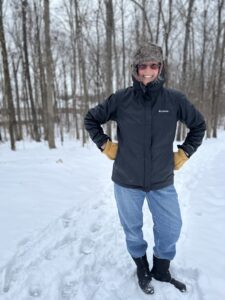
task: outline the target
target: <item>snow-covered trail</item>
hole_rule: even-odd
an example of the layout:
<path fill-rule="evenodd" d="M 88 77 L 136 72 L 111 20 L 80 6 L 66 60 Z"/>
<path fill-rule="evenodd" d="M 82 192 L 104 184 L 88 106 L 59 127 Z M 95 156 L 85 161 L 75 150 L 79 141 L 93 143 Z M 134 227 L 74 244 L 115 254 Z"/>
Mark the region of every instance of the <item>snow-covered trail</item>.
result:
<path fill-rule="evenodd" d="M 201 297 L 203 297 L 198 299 L 213 300 L 219 300 L 224 298 L 223 286 L 225 281 L 225 262 L 224 258 L 225 254 L 225 233 L 224 235 L 225 222 L 225 139 L 220 139 L 216 142 L 212 140 L 206 141 L 205 147 L 200 148 L 179 178 L 179 183 L 178 185 L 181 189 L 181 194 L 184 198 L 183 206 L 184 222 L 183 234 L 179 246 L 179 259 L 183 258 L 184 264 L 184 270 L 188 267 L 195 268 L 195 275 L 198 280 L 198 284 Z M 190 173 L 193 176 L 186 176 Z"/>
<path fill-rule="evenodd" d="M 155 288 L 155 294 L 150 296 L 146 295 L 139 289 L 135 273 L 135 267 L 126 250 L 124 235 L 118 219 L 113 193 L 113 185 L 110 179 L 112 163 L 99 157 L 99 153 L 92 149 L 85 149 L 76 161 L 82 170 L 79 176 L 89 178 L 89 183 L 81 180 L 77 195 L 76 204 L 43 229 L 38 231 L 21 241 L 16 251 L 10 260 L 5 263 L 0 270 L 0 299 L 9 300 L 30 300 L 35 297 L 44 300 L 131 300 L 141 299 L 170 300 L 190 299 L 195 300 L 223 300 L 224 269 L 225 271 L 224 252 L 225 238 L 223 232 L 225 225 L 224 217 L 225 211 L 225 138 L 224 133 L 219 140 L 207 140 L 181 171 L 176 172 L 175 183 L 178 191 L 183 219 L 182 233 L 177 248 L 177 255 L 171 266 L 171 271 L 175 278 L 182 280 L 187 284 L 188 293 L 182 294 L 170 284 L 153 281 Z M 146 204 L 144 204 L 144 234 L 149 246 L 147 254 L 151 263 L 153 239 L 152 234 L 152 220 Z M 104 162 L 96 171 L 92 170 L 100 161 Z M 97 171 L 97 178 L 91 179 Z M 70 167 L 70 175 L 75 175 Z M 66 187 L 72 189 L 72 183 Z M 93 153 L 94 159 L 90 158 Z M 66 157 L 62 160 L 66 162 Z"/>

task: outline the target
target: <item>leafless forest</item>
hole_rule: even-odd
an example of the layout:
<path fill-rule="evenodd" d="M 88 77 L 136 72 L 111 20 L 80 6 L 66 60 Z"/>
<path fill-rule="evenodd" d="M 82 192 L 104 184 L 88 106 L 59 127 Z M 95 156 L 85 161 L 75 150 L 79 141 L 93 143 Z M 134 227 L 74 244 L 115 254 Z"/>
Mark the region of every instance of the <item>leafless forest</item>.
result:
<path fill-rule="evenodd" d="M 55 141 L 57 137 L 63 141 L 66 135 L 85 144 L 88 138 L 83 125 L 83 118 L 88 108 L 100 102 L 116 90 L 132 85 L 130 70 L 131 58 L 136 46 L 147 40 L 157 43 L 163 47 L 165 59 L 166 79 L 166 86 L 176 88 L 186 93 L 190 100 L 204 115 L 207 121 L 207 138 L 216 137 L 218 128 L 225 129 L 225 54 L 225 0 L 83 0 L 0 0 L 0 142 L 10 141 L 11 149 L 16 150 L 16 142 L 27 138 L 37 141 L 48 141 L 49 148 L 55 148 Z M 115 125 L 112 121 L 103 126 L 113 138 Z M 177 131 L 177 139 L 183 139 L 186 129 L 179 123 Z"/>

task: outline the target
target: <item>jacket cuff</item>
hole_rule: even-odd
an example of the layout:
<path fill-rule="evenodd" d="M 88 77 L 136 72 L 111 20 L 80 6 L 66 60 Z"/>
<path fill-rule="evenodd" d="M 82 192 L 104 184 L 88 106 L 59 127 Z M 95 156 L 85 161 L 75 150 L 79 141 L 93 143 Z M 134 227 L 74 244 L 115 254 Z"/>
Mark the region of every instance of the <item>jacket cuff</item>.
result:
<path fill-rule="evenodd" d="M 109 140 L 111 141 L 111 138 L 108 136 L 103 139 L 105 140 L 101 140 L 101 141 L 97 143 L 97 146 L 100 150 L 101 152 L 105 151 L 100 147 Z"/>
<path fill-rule="evenodd" d="M 194 147 L 190 146 L 192 145 L 188 145 L 182 144 L 184 145 L 179 145 L 177 146 L 178 148 L 183 150 L 186 154 L 188 158 L 191 157 L 191 156 L 195 151 Z"/>

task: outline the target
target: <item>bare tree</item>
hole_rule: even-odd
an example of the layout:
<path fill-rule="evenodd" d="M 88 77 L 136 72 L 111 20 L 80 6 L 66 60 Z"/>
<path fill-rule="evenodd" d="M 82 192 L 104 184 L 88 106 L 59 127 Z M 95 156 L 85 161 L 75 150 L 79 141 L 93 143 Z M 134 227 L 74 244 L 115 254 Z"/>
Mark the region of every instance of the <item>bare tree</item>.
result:
<path fill-rule="evenodd" d="M 183 58 L 182 69 L 181 86 L 184 91 L 186 91 L 187 84 L 186 83 L 187 73 L 188 55 L 188 46 L 190 35 L 190 29 L 192 18 L 192 13 L 193 5 L 195 0 L 189 0 L 188 5 L 188 10 L 185 25 L 185 33 L 183 51 Z"/>
<path fill-rule="evenodd" d="M 54 129 L 54 114 L 53 103 L 54 93 L 53 80 L 52 59 L 51 46 L 50 29 L 50 25 L 49 4 L 49 0 L 44 0 L 44 12 L 45 34 L 45 50 L 46 66 L 47 88 L 47 112 L 48 116 L 47 120 L 48 126 L 48 144 L 50 149 L 56 148 L 55 144 Z"/>
<path fill-rule="evenodd" d="M 155 43 L 158 43 L 159 36 L 160 20 L 162 12 L 162 0 L 159 0 L 158 3 L 158 8 L 157 21 L 156 32 Z"/>
<path fill-rule="evenodd" d="M 183 57 L 182 68 L 181 85 L 181 89 L 185 92 L 188 85 L 187 84 L 187 75 L 188 55 L 188 46 L 190 35 L 190 29 L 192 18 L 192 10 L 194 2 L 194 0 L 189 0 L 188 5 L 188 10 L 186 19 L 185 24 L 185 33 L 183 51 Z M 179 141 L 184 137 L 185 131 L 184 127 L 180 121 L 178 125 L 177 136 L 176 135 L 178 141 Z"/>
<path fill-rule="evenodd" d="M 47 140 L 48 138 L 48 126 L 47 119 L 48 121 L 47 108 L 47 92 L 46 81 L 46 77 L 44 69 L 43 56 L 41 44 L 40 29 L 40 19 L 35 1 L 34 0 L 34 5 L 35 25 L 36 32 L 35 35 L 35 43 L 37 51 L 38 62 L 38 66 L 39 78 L 40 91 L 42 106 L 42 119 L 44 131 L 44 139 Z"/>
<path fill-rule="evenodd" d="M 88 108 L 89 96 L 87 84 L 86 71 L 86 62 L 84 58 L 83 35 L 82 37 L 82 23 L 81 16 L 79 13 L 79 2 L 76 0 L 74 0 L 75 16 L 76 32 L 77 44 L 78 60 L 79 72 L 81 76 L 81 82 L 80 80 L 81 87 L 84 86 L 81 89 L 82 92 L 83 90 L 85 102 L 84 103 L 84 111 L 87 111 Z M 86 134 L 83 124 L 82 127 L 82 132 L 83 144 L 85 143 L 86 139 Z"/>
<path fill-rule="evenodd" d="M 14 80 L 15 87 L 16 101 L 16 107 L 17 123 L 17 129 L 18 135 L 17 140 L 22 140 L 23 137 L 22 126 L 21 110 L 19 98 L 19 93 L 18 78 L 17 73 L 18 75 L 18 70 L 21 59 L 21 55 L 18 59 L 16 63 L 15 61 L 16 59 L 14 55 L 12 53 L 12 59 L 11 57 L 13 70 Z"/>
<path fill-rule="evenodd" d="M 126 63 L 125 46 L 125 32 L 124 15 L 124 0 L 122 0 L 121 3 L 121 22 L 122 32 L 121 36 L 122 40 L 122 70 L 123 86 L 125 89 L 126 85 Z"/>
<path fill-rule="evenodd" d="M 221 117 L 223 117 L 222 113 L 222 109 L 224 104 L 223 89 L 224 76 L 225 74 L 223 66 L 224 66 L 225 56 L 225 21 L 223 24 L 223 37 L 221 51 L 219 66 L 218 83 L 218 98 L 219 96 L 218 110 L 218 112 L 221 107 L 221 113 L 220 111 Z M 215 125 L 217 125 L 216 123 Z"/>
<path fill-rule="evenodd" d="M 158 43 L 158 29 L 160 21 L 160 13 L 162 16 L 163 26 L 164 30 L 163 35 L 164 35 L 165 51 L 165 57 L 164 61 L 165 69 L 165 83 L 167 84 L 169 80 L 169 75 L 170 73 L 168 69 L 168 65 L 169 49 L 169 40 L 172 27 L 172 20 L 173 14 L 172 16 L 173 8 L 173 0 L 169 0 L 169 5 L 168 20 L 166 20 L 164 15 L 163 10 L 161 6 L 162 5 L 162 1 L 159 1 L 159 13 L 157 25 L 157 34 L 156 38 Z"/>
<path fill-rule="evenodd" d="M 99 0 L 98 3 L 98 7 L 96 13 L 96 44 L 97 42 L 96 49 L 96 86 L 97 98 L 99 102 L 100 100 L 100 95 L 102 91 L 101 92 L 100 75 L 100 30 L 99 26 L 100 18 L 100 14 L 101 0 Z"/>
<path fill-rule="evenodd" d="M 112 47 L 113 27 L 113 7 L 112 0 L 105 0 L 106 12 L 106 58 L 105 56 L 106 62 L 106 94 L 109 95 L 112 93 L 112 79 L 113 75 L 112 66 Z M 107 133 L 110 137 L 111 135 L 111 124 L 109 121 L 107 124 Z"/>
<path fill-rule="evenodd" d="M 9 128 L 9 132 L 11 145 L 11 149 L 15 151 L 16 145 L 15 147 L 16 131 L 16 125 L 15 112 L 12 93 L 10 75 L 8 61 L 8 57 L 6 45 L 5 38 L 3 23 L 3 11 L 2 13 L 3 0 L 0 0 L 0 41 L 2 57 L 3 62 L 4 80 L 4 94 L 6 98 L 7 102 L 8 120 Z"/>
<path fill-rule="evenodd" d="M 77 43 L 76 35 L 75 22 L 73 4 L 73 0 L 70 0 L 69 9 L 68 13 L 70 22 L 70 37 L 72 49 L 72 58 L 71 77 L 72 99 L 73 99 L 73 111 L 74 109 L 73 119 L 75 123 L 76 138 L 79 140 L 80 138 L 79 127 L 78 120 L 77 103 L 76 98 L 77 82 L 76 84 L 77 78 L 77 74 L 76 70 L 77 66 L 76 60 L 77 50 L 76 46 L 77 48 L 76 41 Z"/>
<path fill-rule="evenodd" d="M 207 19 L 208 9 L 205 7 L 204 6 L 203 19 L 203 26 L 202 45 L 202 51 L 200 65 L 200 99 L 199 106 L 200 110 L 203 110 L 204 105 L 205 91 L 204 93 L 205 87 L 205 83 L 206 79 L 205 78 L 205 74 L 204 70 L 205 66 L 206 52 L 207 32 Z M 205 1 L 204 0 L 204 4 L 205 6 Z"/>
<path fill-rule="evenodd" d="M 117 45 L 117 37 L 115 24 L 114 19 L 114 14 L 112 9 L 112 29 L 113 43 L 114 57 L 113 62 L 114 60 L 115 77 L 116 87 L 114 88 L 119 89 L 121 80 L 120 77 L 119 59 L 119 53 Z"/>
<path fill-rule="evenodd" d="M 142 40 L 145 40 L 146 38 L 145 31 L 144 27 L 145 29 L 145 22 L 147 25 L 149 36 L 151 41 L 153 41 L 153 36 L 151 28 L 149 21 L 149 20 L 146 10 L 146 0 L 142 0 L 142 5 L 135 0 L 129 0 L 132 2 L 140 8 L 143 14 L 142 21 L 143 19 L 143 25 L 144 23 L 142 30 L 144 29 L 144 34 L 142 34 Z"/>
<path fill-rule="evenodd" d="M 37 117 L 36 108 L 34 102 L 32 87 L 31 80 L 29 58 L 28 52 L 27 35 L 27 12 L 28 4 L 27 0 L 21 0 L 22 6 L 22 22 L 23 42 L 24 62 L 24 66 L 25 78 L 27 85 L 31 107 L 33 124 L 33 129 L 34 139 L 39 142 L 40 140 L 40 133 L 38 128 Z"/>
<path fill-rule="evenodd" d="M 219 69 L 219 55 L 220 41 L 222 30 L 222 24 L 221 20 L 222 10 L 224 6 L 224 0 L 218 0 L 217 5 L 218 5 L 217 26 L 216 43 L 215 47 L 213 63 L 212 74 L 212 94 L 211 98 L 212 102 L 211 107 L 212 110 L 211 115 L 211 123 L 213 131 L 213 137 L 217 137 L 218 114 L 219 96 L 219 92 L 221 89 L 221 84 L 219 81 L 219 75 L 217 70 Z M 209 125 L 208 130 L 212 129 L 210 127 Z M 220 81 L 221 79 L 221 72 L 220 74 Z"/>

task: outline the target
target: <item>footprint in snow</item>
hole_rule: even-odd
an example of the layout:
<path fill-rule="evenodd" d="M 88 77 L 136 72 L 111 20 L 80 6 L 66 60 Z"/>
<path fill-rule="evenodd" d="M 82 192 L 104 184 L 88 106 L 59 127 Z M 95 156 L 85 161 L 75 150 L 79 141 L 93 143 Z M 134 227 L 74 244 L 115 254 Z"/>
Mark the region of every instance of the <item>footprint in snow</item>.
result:
<path fill-rule="evenodd" d="M 28 293 L 31 297 L 35 297 L 36 298 L 41 297 L 42 293 L 41 275 L 40 275 L 38 270 L 35 270 L 34 272 L 30 274 L 29 278 L 27 279 Z"/>
<path fill-rule="evenodd" d="M 44 253 L 44 258 L 47 260 L 53 260 L 56 256 L 57 255 L 54 250 L 50 249 L 47 249 Z"/>
<path fill-rule="evenodd" d="M 101 224 L 96 222 L 97 223 L 93 223 L 90 227 L 90 231 L 94 233 L 94 232 L 98 232 L 101 228 L 102 227 Z"/>
<path fill-rule="evenodd" d="M 82 239 L 80 247 L 80 252 L 84 254 L 89 254 L 91 253 L 93 249 L 95 244 L 94 241 L 88 238 L 83 238 L 85 239 Z"/>
<path fill-rule="evenodd" d="M 66 300 L 70 300 L 75 299 L 74 297 L 76 296 L 78 289 L 78 282 L 75 280 L 69 278 L 65 278 L 62 283 L 60 289 L 61 299 Z"/>
<path fill-rule="evenodd" d="M 37 298 L 41 296 L 41 289 L 40 285 L 36 284 L 38 285 L 34 285 L 29 287 L 29 291 L 28 291 L 30 296 L 35 297 Z"/>
<path fill-rule="evenodd" d="M 69 226 L 71 223 L 72 219 L 69 217 L 63 217 L 61 220 L 64 228 L 70 227 Z"/>
<path fill-rule="evenodd" d="M 198 216 L 202 216 L 203 215 L 202 212 L 196 212 L 194 213 Z"/>
<path fill-rule="evenodd" d="M 101 200 L 98 202 L 93 204 L 92 209 L 96 210 L 97 209 L 98 209 L 106 205 L 106 201 L 102 200 Z"/>
<path fill-rule="evenodd" d="M 98 202 L 96 205 L 95 203 L 92 207 L 92 209 L 97 210 L 100 206 Z"/>

